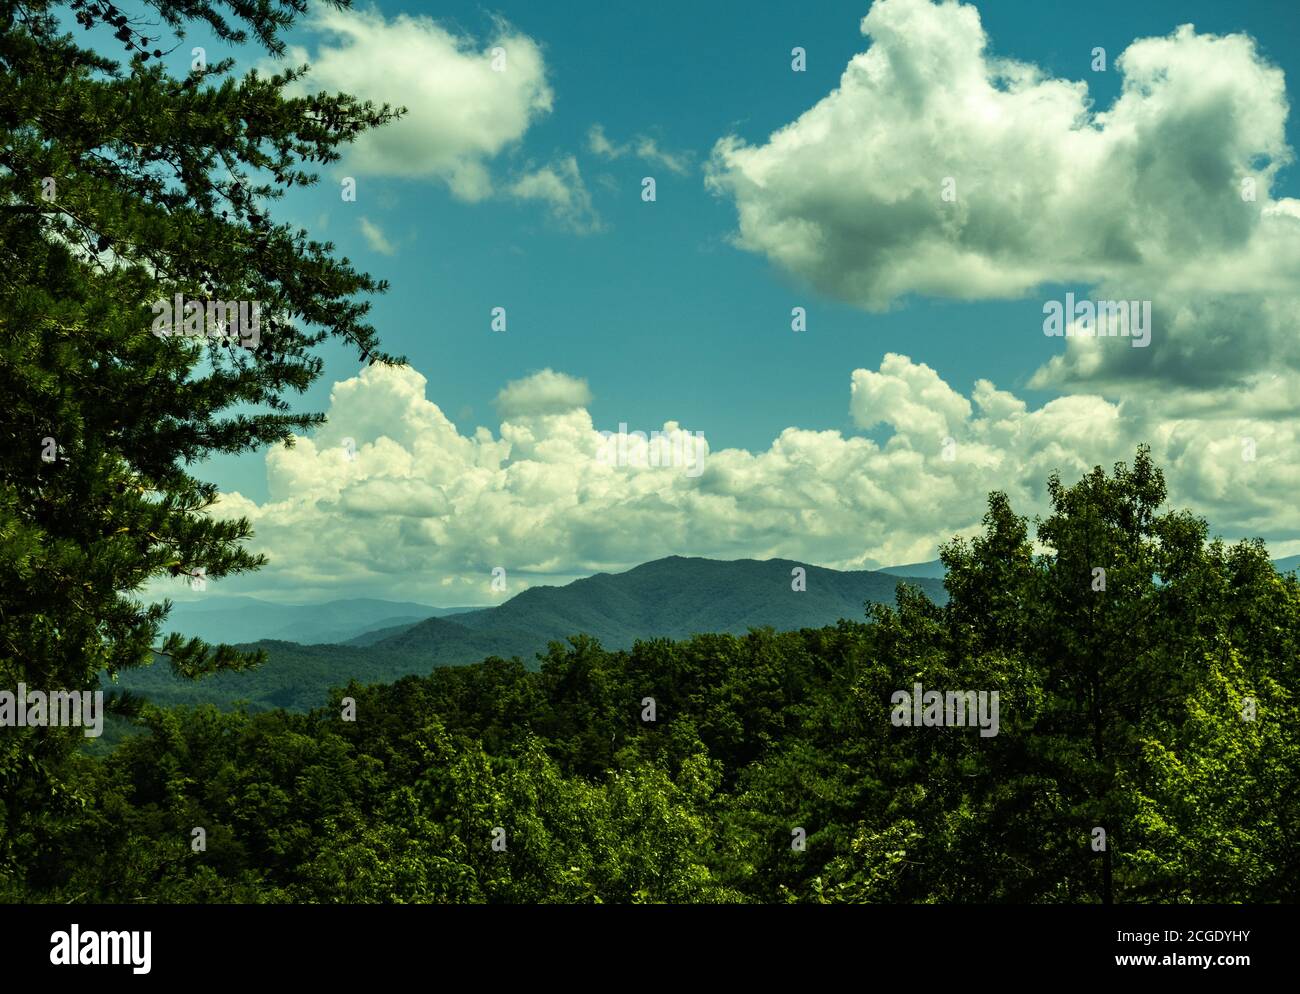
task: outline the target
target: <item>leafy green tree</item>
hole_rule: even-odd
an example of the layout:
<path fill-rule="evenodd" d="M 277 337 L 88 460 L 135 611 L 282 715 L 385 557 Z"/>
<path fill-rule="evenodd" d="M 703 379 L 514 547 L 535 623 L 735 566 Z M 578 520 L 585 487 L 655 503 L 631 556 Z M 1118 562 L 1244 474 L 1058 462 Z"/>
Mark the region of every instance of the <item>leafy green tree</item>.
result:
<path fill-rule="evenodd" d="M 1226 837 L 1250 837 L 1249 851 L 1258 855 L 1295 816 L 1283 806 L 1252 825 L 1227 800 L 1235 791 L 1199 796 L 1170 789 L 1175 764 L 1191 762 L 1203 777 L 1220 762 L 1199 753 L 1207 742 L 1231 743 L 1236 754 L 1250 738 L 1223 701 L 1225 693 L 1270 686 L 1271 737 L 1260 735 L 1272 756 L 1255 755 L 1253 769 L 1268 768 L 1272 782 L 1257 785 L 1271 798 L 1292 781 L 1281 758 L 1294 743 L 1295 646 L 1300 623 L 1293 581 L 1277 577 L 1260 542 L 1242 542 L 1231 550 L 1207 539 L 1207 523 L 1186 511 L 1162 510 L 1166 491 L 1163 475 L 1142 447 L 1130 467 L 1119 463 L 1109 477 L 1099 466 L 1069 488 L 1056 475 L 1048 482 L 1053 511 L 1037 528 L 1044 555 L 1032 556 L 1025 526 L 999 494 L 991 497 L 986 535 L 969 544 L 957 540 L 944 550 L 951 597 L 948 608 L 959 660 L 983 646 L 1005 652 L 1032 671 L 1030 687 L 1042 690 L 1031 728 L 1018 728 L 1011 752 L 998 743 L 988 758 L 1000 763 L 1003 802 L 989 812 L 1015 846 L 987 854 L 999 873 L 1022 864 L 1034 867 L 1018 899 L 1145 900 L 1182 895 L 1199 900 L 1231 900 L 1235 890 L 1198 872 L 1166 835 L 1170 824 L 1196 811 Z M 1090 843 L 1097 830 L 1104 831 L 1105 848 L 1095 852 Z"/>
<path fill-rule="evenodd" d="M 200 24 L 227 43 L 256 43 L 273 56 L 284 54 L 282 34 L 305 8 L 301 0 L 150 0 L 151 19 L 135 20 L 106 0 L 0 2 L 0 394 L 0 686 L 92 687 L 98 675 L 144 664 L 156 648 L 184 676 L 253 665 L 261 659 L 172 634 L 158 642 L 169 605 L 144 603 L 138 593 L 152 577 L 202 574 L 214 580 L 258 567 L 264 560 L 247 546 L 249 523 L 211 515 L 217 488 L 193 475 L 192 465 L 215 453 L 237 453 L 280 441 L 321 422 L 322 415 L 291 412 L 288 396 L 305 389 L 322 370 L 314 348 L 329 337 L 352 344 L 364 361 L 388 361 L 366 319 L 370 296 L 386 286 L 333 256 L 333 247 L 272 219 L 270 205 L 288 189 L 317 181 L 311 167 L 339 159 L 339 147 L 398 113 L 342 94 L 289 95 L 306 77 L 306 67 L 236 76 L 232 57 L 177 75 L 167 70 L 187 27 Z M 258 302 L 261 316 L 257 340 L 243 328 L 241 341 L 156 335 L 154 302 L 182 299 Z M 31 806 L 19 789 L 40 779 L 58 735 L 6 736 L 0 748 L 0 851 L 16 838 L 18 812 Z M 112 36 L 118 57 L 103 54 L 91 40 Z"/>

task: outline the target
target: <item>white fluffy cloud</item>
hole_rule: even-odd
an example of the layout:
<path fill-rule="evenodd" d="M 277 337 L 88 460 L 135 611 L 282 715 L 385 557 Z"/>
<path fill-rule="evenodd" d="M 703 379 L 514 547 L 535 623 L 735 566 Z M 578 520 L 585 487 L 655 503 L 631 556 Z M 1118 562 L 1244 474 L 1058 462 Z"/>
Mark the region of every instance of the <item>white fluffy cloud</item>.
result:
<path fill-rule="evenodd" d="M 1085 83 L 1052 78 L 1031 65 L 994 56 L 974 6 L 921 0 L 877 0 L 861 24 L 870 48 L 850 61 L 836 90 L 759 145 L 729 135 L 716 144 L 707 177 L 713 189 L 734 199 L 738 213 L 737 242 L 836 297 L 879 309 L 910 293 L 969 299 L 1023 297 L 1057 283 L 1102 299 L 1153 300 L 1152 347 L 1134 350 L 1126 339 L 1069 339 L 1066 353 L 1040 371 L 1037 385 L 1117 391 L 1118 385 L 1142 379 L 1193 389 L 1247 385 L 1261 370 L 1279 365 L 1300 370 L 1300 285 L 1300 202 L 1270 197 L 1275 173 L 1292 158 L 1283 133 L 1288 109 L 1283 73 L 1264 59 L 1251 37 L 1200 34 L 1186 24 L 1168 36 L 1135 40 L 1110 66 L 1123 76 L 1121 96 L 1105 111 L 1093 110 Z M 1248 180 L 1255 199 L 1242 198 Z"/>
<path fill-rule="evenodd" d="M 511 381 L 497 394 L 496 403 L 499 414 L 506 420 L 546 414 L 561 414 L 590 405 L 592 398 L 587 382 L 547 368 L 520 380 Z"/>
<path fill-rule="evenodd" d="M 1171 498 L 1242 534 L 1263 534 L 1282 555 L 1300 546 L 1292 504 L 1300 476 L 1300 424 L 1208 414 L 1193 420 L 1167 420 L 1141 401 L 1115 404 L 1096 396 L 1065 396 L 1031 411 L 1024 401 L 982 380 L 966 398 L 927 366 L 890 353 L 876 370 L 858 369 L 851 376 L 850 410 L 860 428 L 885 423 L 894 433 L 883 443 L 838 432 L 788 428 L 764 451 L 704 449 L 703 472 L 694 476 L 680 465 L 651 466 L 633 457 L 625 466 L 601 457 L 602 434 L 584 405 L 591 401 L 586 383 L 549 369 L 506 386 L 499 395 L 500 429 L 462 434 L 425 395 L 426 379 L 413 369 L 374 366 L 334 386 L 327 425 L 315 436 L 267 454 L 270 499 L 260 505 L 237 493 L 223 495 L 218 512 L 249 517 L 271 564 L 241 589 L 292 591 L 303 599 L 344 591 L 445 603 L 490 603 L 490 570 L 505 566 L 514 592 L 539 577 L 560 578 L 625 567 L 668 554 L 764 558 L 778 556 L 848 569 L 929 558 L 942 540 L 977 527 L 990 489 L 1005 489 L 1022 513 L 1044 509 L 1044 482 L 1054 469 L 1070 480 L 1095 465 L 1131 459 L 1138 441 L 1149 441 L 1170 478 Z M 1243 460 L 1243 438 L 1254 439 L 1255 459 Z M 671 421 L 661 429 L 670 435 L 683 427 Z M 355 441 L 355 459 L 343 439 Z"/>
<path fill-rule="evenodd" d="M 309 62 L 312 70 L 305 84 L 312 90 L 342 91 L 379 103 L 407 107 L 408 114 L 392 124 L 363 134 L 347 152 L 347 167 L 358 175 L 436 178 L 445 181 L 456 196 L 473 202 L 494 192 L 487 162 L 511 144 L 519 141 L 536 118 L 550 111 L 553 99 L 540 46 L 533 39 L 500 22 L 493 37 L 482 42 L 450 31 L 428 17 L 400 14 L 389 20 L 380 11 L 324 8 L 315 16 L 310 25 L 321 37 L 312 49 L 292 46 L 288 54 L 293 63 Z"/>

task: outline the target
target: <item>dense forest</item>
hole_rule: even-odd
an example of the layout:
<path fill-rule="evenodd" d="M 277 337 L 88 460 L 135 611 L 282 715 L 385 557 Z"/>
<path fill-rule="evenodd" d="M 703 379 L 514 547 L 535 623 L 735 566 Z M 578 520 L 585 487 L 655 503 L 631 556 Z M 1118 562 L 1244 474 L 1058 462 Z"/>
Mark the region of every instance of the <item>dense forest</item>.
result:
<path fill-rule="evenodd" d="M 126 705 L 141 729 L 104 758 L 77 752 L 5 796 L 0 899 L 30 901 L 464 902 L 1221 902 L 1293 900 L 1300 891 L 1300 744 L 1297 711 L 1300 585 L 1273 569 L 1261 544 L 1209 542 L 1202 519 L 1165 509 L 1162 473 L 1140 452 L 1131 467 L 1092 471 L 1071 487 L 1052 479 L 1053 514 L 1037 524 L 1038 555 L 1026 520 L 992 494 L 982 536 L 943 549 L 950 600 L 941 606 L 902 583 L 894 607 L 870 606 L 868 618 L 819 629 L 646 641 L 613 653 L 585 635 L 552 645 L 538 668 L 498 657 L 384 685 L 339 687 L 328 704 L 308 714 Z M 908 727 L 891 721 L 891 695 L 915 685 L 1000 692 L 1000 730 L 989 737 L 970 727 Z"/>

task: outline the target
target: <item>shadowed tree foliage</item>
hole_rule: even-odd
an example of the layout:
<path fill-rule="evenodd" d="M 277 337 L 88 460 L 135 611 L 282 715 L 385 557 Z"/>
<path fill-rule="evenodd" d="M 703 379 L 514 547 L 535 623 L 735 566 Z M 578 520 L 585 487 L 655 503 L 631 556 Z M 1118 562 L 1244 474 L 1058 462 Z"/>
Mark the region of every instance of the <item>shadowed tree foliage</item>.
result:
<path fill-rule="evenodd" d="M 309 94 L 305 67 L 238 74 L 230 57 L 192 67 L 184 29 L 197 25 L 230 43 L 254 42 L 274 56 L 284 52 L 280 35 L 306 7 L 300 0 L 149 0 L 130 15 L 106 0 L 0 2 L 0 395 L 0 686 L 90 688 L 99 674 L 141 665 L 159 649 L 184 676 L 254 665 L 260 658 L 172 634 L 159 642 L 168 604 L 146 603 L 139 593 L 151 578 L 200 574 L 215 579 L 257 568 L 264 560 L 246 547 L 248 521 L 210 515 L 217 488 L 193 475 L 190 466 L 215 453 L 237 453 L 282 441 L 320 422 L 321 415 L 292 412 L 288 398 L 307 387 L 322 370 L 314 348 L 329 337 L 350 343 L 364 360 L 388 361 L 367 321 L 368 297 L 386 288 L 301 230 L 272 220 L 270 204 L 290 188 L 316 182 L 315 166 L 338 160 L 340 146 L 397 113 L 344 95 Z M 257 302 L 261 328 L 233 340 L 208 326 L 196 337 L 156 334 L 154 302 L 181 299 Z M 0 787 L 12 846 L 21 783 L 45 795 L 37 780 L 59 734 L 6 734 L 0 749 Z"/>

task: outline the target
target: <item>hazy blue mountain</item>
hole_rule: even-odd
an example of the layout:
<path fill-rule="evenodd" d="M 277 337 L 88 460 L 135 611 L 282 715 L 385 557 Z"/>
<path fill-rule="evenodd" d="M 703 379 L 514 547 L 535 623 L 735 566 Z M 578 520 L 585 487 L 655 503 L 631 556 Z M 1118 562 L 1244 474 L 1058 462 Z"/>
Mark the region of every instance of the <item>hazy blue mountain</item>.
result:
<path fill-rule="evenodd" d="M 362 633 L 351 638 L 337 640 L 344 644 L 366 646 L 388 638 L 399 632 L 404 630 L 425 619 L 424 617 L 415 617 L 407 616 L 390 618 L 376 624 Z"/>
<path fill-rule="evenodd" d="M 895 576 L 933 578 L 942 580 L 946 575 L 946 570 L 941 561 L 937 559 L 932 561 L 881 568 L 880 572 Z"/>
<path fill-rule="evenodd" d="M 455 613 L 474 608 L 439 608 L 421 604 L 364 598 L 346 599 L 315 604 L 295 605 L 279 604 L 250 597 L 213 595 L 193 602 L 175 603 L 164 629 L 216 642 L 241 643 L 270 639 L 303 643 L 337 643 L 346 641 L 368 631 Z"/>
<path fill-rule="evenodd" d="M 1297 569 L 1300 565 L 1300 554 L 1272 561 L 1274 566 L 1279 572 L 1288 572 Z"/>
<path fill-rule="evenodd" d="M 675 556 L 644 564 L 621 574 L 599 574 L 559 587 L 540 586 L 525 590 L 500 606 L 457 615 L 456 624 L 476 631 L 562 638 L 577 631 L 594 635 L 608 648 L 628 648 L 635 640 L 657 636 L 685 638 L 693 634 L 711 632 L 744 633 L 752 627 L 770 626 L 780 631 L 823 626 L 843 618 L 862 619 L 865 601 L 892 603 L 898 578 L 869 571 L 840 571 L 778 559 L 723 561 Z M 423 622 L 377 645 L 418 645 L 424 629 L 437 630 L 431 622 Z M 947 599 L 941 583 L 924 579 L 916 583 L 933 598 Z M 792 591 L 792 569 L 806 569 L 806 591 Z"/>
<path fill-rule="evenodd" d="M 444 665 L 463 665 L 493 655 L 520 658 L 531 665 L 550 641 L 581 633 L 593 635 L 609 648 L 629 648 L 636 640 L 660 636 L 678 638 L 709 632 L 744 633 L 754 626 L 788 630 L 832 624 L 842 618 L 863 620 L 866 602 L 892 602 L 899 577 L 868 571 L 839 571 L 782 560 L 721 561 L 670 556 L 619 574 L 600 574 L 559 587 L 532 587 L 498 606 L 423 620 L 351 637 L 351 644 L 313 645 L 270 639 L 251 640 L 268 653 L 269 662 L 259 670 L 191 683 L 174 678 L 164 664 L 126 674 L 120 684 L 162 703 L 208 701 L 224 705 L 243 699 L 255 706 L 303 709 L 322 704 L 329 687 L 345 685 L 351 677 L 363 682 L 389 681 Z M 939 580 L 924 578 L 911 581 L 940 602 L 947 598 Z M 806 569 L 806 590 L 792 591 L 792 569 Z"/>
<path fill-rule="evenodd" d="M 627 648 L 637 640 L 661 636 L 680 639 L 702 632 L 743 633 L 753 626 L 788 630 L 832 624 L 841 618 L 862 619 L 865 602 L 892 602 L 898 582 L 909 582 L 940 603 L 947 599 L 939 578 L 899 573 L 942 565 L 930 563 L 893 567 L 888 571 L 839 571 L 806 565 L 806 591 L 791 590 L 791 570 L 801 565 L 788 560 L 732 561 L 669 557 L 617 574 L 600 574 L 559 587 L 530 587 L 496 608 L 439 609 L 423 605 L 361 599 L 297 606 L 276 605 L 250 598 L 219 598 L 177 606 L 170 629 L 265 649 L 269 662 L 257 671 L 219 676 L 195 683 L 174 678 L 164 662 L 123 675 L 120 685 L 164 704 L 209 702 L 225 706 L 242 699 L 256 709 L 275 707 L 303 710 L 322 704 L 329 688 L 349 682 L 387 682 L 444 665 L 462 665 L 491 656 L 518 657 L 531 666 L 549 642 L 580 633 L 593 635 L 609 648 Z M 1300 555 L 1274 561 L 1280 571 L 1298 567 Z M 339 632 L 339 644 L 307 644 L 330 632 Z M 288 631 L 305 632 L 301 641 L 271 636 Z"/>

